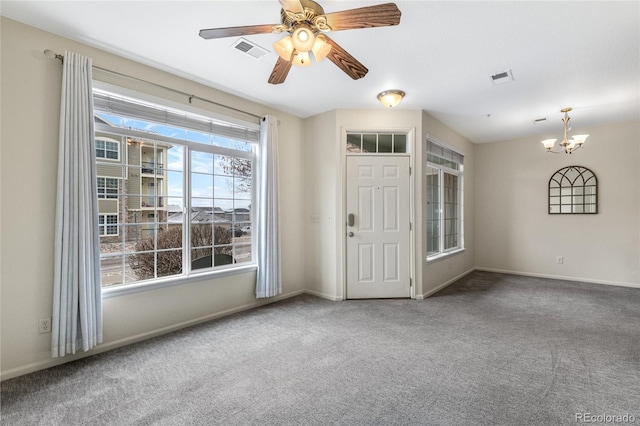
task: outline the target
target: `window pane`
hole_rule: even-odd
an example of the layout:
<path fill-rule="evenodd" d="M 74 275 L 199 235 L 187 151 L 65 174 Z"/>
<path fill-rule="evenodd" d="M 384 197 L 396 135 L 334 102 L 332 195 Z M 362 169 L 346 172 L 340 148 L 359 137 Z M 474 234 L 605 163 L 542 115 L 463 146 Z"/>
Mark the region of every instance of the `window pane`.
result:
<path fill-rule="evenodd" d="M 444 200 L 445 210 L 444 214 L 445 228 L 445 244 L 444 248 L 445 250 L 457 247 L 458 243 L 458 228 L 457 224 L 458 200 L 458 177 L 444 172 Z"/>
<path fill-rule="evenodd" d="M 392 150 L 396 153 L 406 153 L 407 151 L 407 138 L 406 134 L 394 134 L 394 150 Z"/>
<path fill-rule="evenodd" d="M 379 134 L 378 137 L 378 152 L 381 153 L 389 153 L 393 152 L 393 135 L 389 134 Z"/>
<path fill-rule="evenodd" d="M 101 258 L 101 271 L 102 285 L 103 287 L 120 284 L 124 283 L 123 266 L 123 256 L 106 256 Z"/>
<path fill-rule="evenodd" d="M 235 186 L 234 190 L 236 199 L 251 199 L 252 180 L 249 178 L 236 177 L 234 181 L 234 186 Z"/>
<path fill-rule="evenodd" d="M 201 152 L 197 151 L 191 151 L 191 171 L 200 174 L 205 174 L 210 175 L 214 173 L 214 154 Z"/>
<path fill-rule="evenodd" d="M 194 270 L 211 268 L 213 264 L 211 247 L 207 249 L 200 249 L 192 250 L 191 255 L 191 269 Z"/>
<path fill-rule="evenodd" d="M 440 177 L 439 170 L 431 167 L 426 167 L 427 205 L 427 255 L 437 253 L 440 251 L 440 224 L 440 196 L 439 187 Z"/>
<path fill-rule="evenodd" d="M 361 134 L 347 134 L 347 146 L 346 148 L 347 152 L 353 153 L 357 153 L 361 152 Z"/>
<path fill-rule="evenodd" d="M 247 263 L 252 261 L 252 252 L 250 244 L 246 244 L 238 243 L 235 247 L 234 259 L 235 263 Z M 246 236 L 242 238 L 246 240 Z"/>
<path fill-rule="evenodd" d="M 182 249 L 178 250 L 157 251 L 157 277 L 164 277 L 181 274 L 182 268 Z"/>
<path fill-rule="evenodd" d="M 362 152 L 365 153 L 376 153 L 377 151 L 377 141 L 376 143 L 377 135 L 375 134 L 363 134 L 362 137 Z"/>

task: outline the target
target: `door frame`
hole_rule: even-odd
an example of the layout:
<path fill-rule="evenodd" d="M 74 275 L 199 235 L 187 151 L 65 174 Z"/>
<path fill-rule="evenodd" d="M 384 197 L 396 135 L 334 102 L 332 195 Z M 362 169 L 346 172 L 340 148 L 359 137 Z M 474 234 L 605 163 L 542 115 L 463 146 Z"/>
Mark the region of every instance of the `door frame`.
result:
<path fill-rule="evenodd" d="M 415 136 L 416 132 L 415 128 L 388 128 L 384 127 L 380 128 L 350 128 L 342 127 L 340 147 L 341 153 L 340 157 L 341 161 L 341 201 L 338 231 L 340 236 L 339 240 L 341 245 L 341 255 L 339 260 L 342 266 L 338 269 L 341 275 L 342 287 L 342 300 L 347 300 L 347 213 L 346 209 L 347 203 L 347 157 L 361 155 L 347 153 L 346 148 L 347 132 L 378 133 L 407 133 L 407 154 L 365 154 L 386 157 L 391 157 L 404 156 L 409 157 L 409 162 L 411 170 L 409 178 L 409 190 L 410 220 L 411 226 L 409 238 L 409 258 L 410 298 L 416 300 L 415 259 L 415 232 L 416 228 L 415 217 L 415 178 L 416 174 L 415 159 Z"/>

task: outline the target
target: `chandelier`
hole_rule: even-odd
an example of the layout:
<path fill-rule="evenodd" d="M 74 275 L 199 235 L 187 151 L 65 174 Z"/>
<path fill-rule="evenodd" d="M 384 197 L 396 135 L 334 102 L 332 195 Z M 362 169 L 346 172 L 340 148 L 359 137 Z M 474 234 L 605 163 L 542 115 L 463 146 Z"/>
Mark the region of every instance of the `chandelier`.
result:
<path fill-rule="evenodd" d="M 566 153 L 570 154 L 574 151 L 582 147 L 585 141 L 589 135 L 575 135 L 572 139 L 568 140 L 567 133 L 570 128 L 570 118 L 567 113 L 572 110 L 571 106 L 560 110 L 565 114 L 562 120 L 564 124 L 564 136 L 559 145 L 559 150 L 554 151 L 553 148 L 557 139 L 548 139 L 541 141 L 547 152 L 556 154 L 564 151 Z"/>

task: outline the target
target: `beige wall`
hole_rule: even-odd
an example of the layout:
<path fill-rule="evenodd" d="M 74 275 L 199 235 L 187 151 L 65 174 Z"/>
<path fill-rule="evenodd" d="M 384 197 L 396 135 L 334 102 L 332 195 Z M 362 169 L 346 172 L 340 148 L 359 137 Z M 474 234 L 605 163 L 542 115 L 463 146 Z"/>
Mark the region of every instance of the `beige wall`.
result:
<path fill-rule="evenodd" d="M 488 269 L 579 280 L 640 286 L 640 123 L 631 122 L 580 129 L 576 120 L 573 130 L 591 135 L 582 149 L 570 155 L 546 153 L 537 138 L 528 138 L 511 141 L 476 145 L 476 197 L 475 201 L 476 245 L 476 266 Z M 584 166 L 592 170 L 598 178 L 598 215 L 548 215 L 547 182 L 557 170 L 570 165 Z M 564 257 L 564 264 L 555 263 L 558 256 Z"/>
<path fill-rule="evenodd" d="M 299 294 L 304 288 L 304 272 L 303 217 L 302 120 L 274 110 L 63 38 L 2 18 L 1 27 L 1 168 L 0 172 L 1 208 L 0 214 L 1 252 L 0 276 L 1 282 L 1 377 L 6 378 L 49 366 L 61 362 L 50 358 L 50 334 L 38 334 L 38 320 L 52 315 L 52 292 L 54 220 L 56 188 L 58 123 L 62 66 L 59 61 L 45 58 L 42 51 L 49 49 L 59 53 L 69 50 L 92 57 L 95 65 L 148 80 L 259 115 L 272 114 L 278 116 L 281 172 L 281 213 L 287 232 L 283 232 L 283 295 Z M 203 280 L 177 286 L 104 299 L 104 326 L 105 344 L 99 349 L 107 349 L 192 323 L 256 305 L 254 294 L 255 272 L 248 272 L 212 280 Z M 188 105 L 186 98 L 130 82 L 122 82 L 132 88 Z M 198 107 L 212 108 L 201 101 Z"/>
<path fill-rule="evenodd" d="M 336 280 L 337 273 L 336 248 L 339 243 L 335 230 L 337 202 L 336 192 L 340 174 L 339 137 L 336 121 L 336 111 L 330 111 L 305 120 L 304 164 L 306 189 L 304 199 L 305 207 L 303 216 L 305 233 L 301 236 L 305 243 L 305 281 L 307 290 L 311 293 L 332 300 L 342 300 L 342 293 Z"/>
<path fill-rule="evenodd" d="M 430 262 L 424 261 L 423 284 L 422 294 L 426 297 L 430 295 L 473 270 L 475 263 L 474 214 L 475 180 L 475 146 L 458 134 L 425 112 L 423 116 L 423 132 L 422 141 L 426 140 L 427 134 L 434 136 L 464 154 L 464 176 L 463 180 L 464 190 L 463 204 L 464 210 L 464 252 L 454 254 L 450 257 Z M 420 227 L 426 220 L 426 201 L 420 204 L 422 220 L 418 221 Z M 422 238 L 422 250 L 426 254 L 426 233 Z"/>

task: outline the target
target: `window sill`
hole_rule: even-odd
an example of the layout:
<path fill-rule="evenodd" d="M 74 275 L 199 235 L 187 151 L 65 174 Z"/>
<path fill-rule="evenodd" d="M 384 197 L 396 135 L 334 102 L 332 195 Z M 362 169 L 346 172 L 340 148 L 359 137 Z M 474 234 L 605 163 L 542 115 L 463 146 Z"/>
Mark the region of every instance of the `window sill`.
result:
<path fill-rule="evenodd" d="M 427 260 L 427 264 L 435 263 L 436 262 L 450 257 L 461 253 L 463 253 L 467 250 L 464 248 L 461 248 L 428 257 L 427 256 L 426 262 Z"/>
<path fill-rule="evenodd" d="M 189 276 L 185 276 L 174 277 L 148 282 L 135 283 L 102 288 L 102 297 L 103 299 L 121 296 L 141 292 L 148 291 L 200 281 L 211 280 L 227 276 L 250 272 L 258 270 L 256 264 L 249 265 L 203 273 L 195 273 Z"/>

